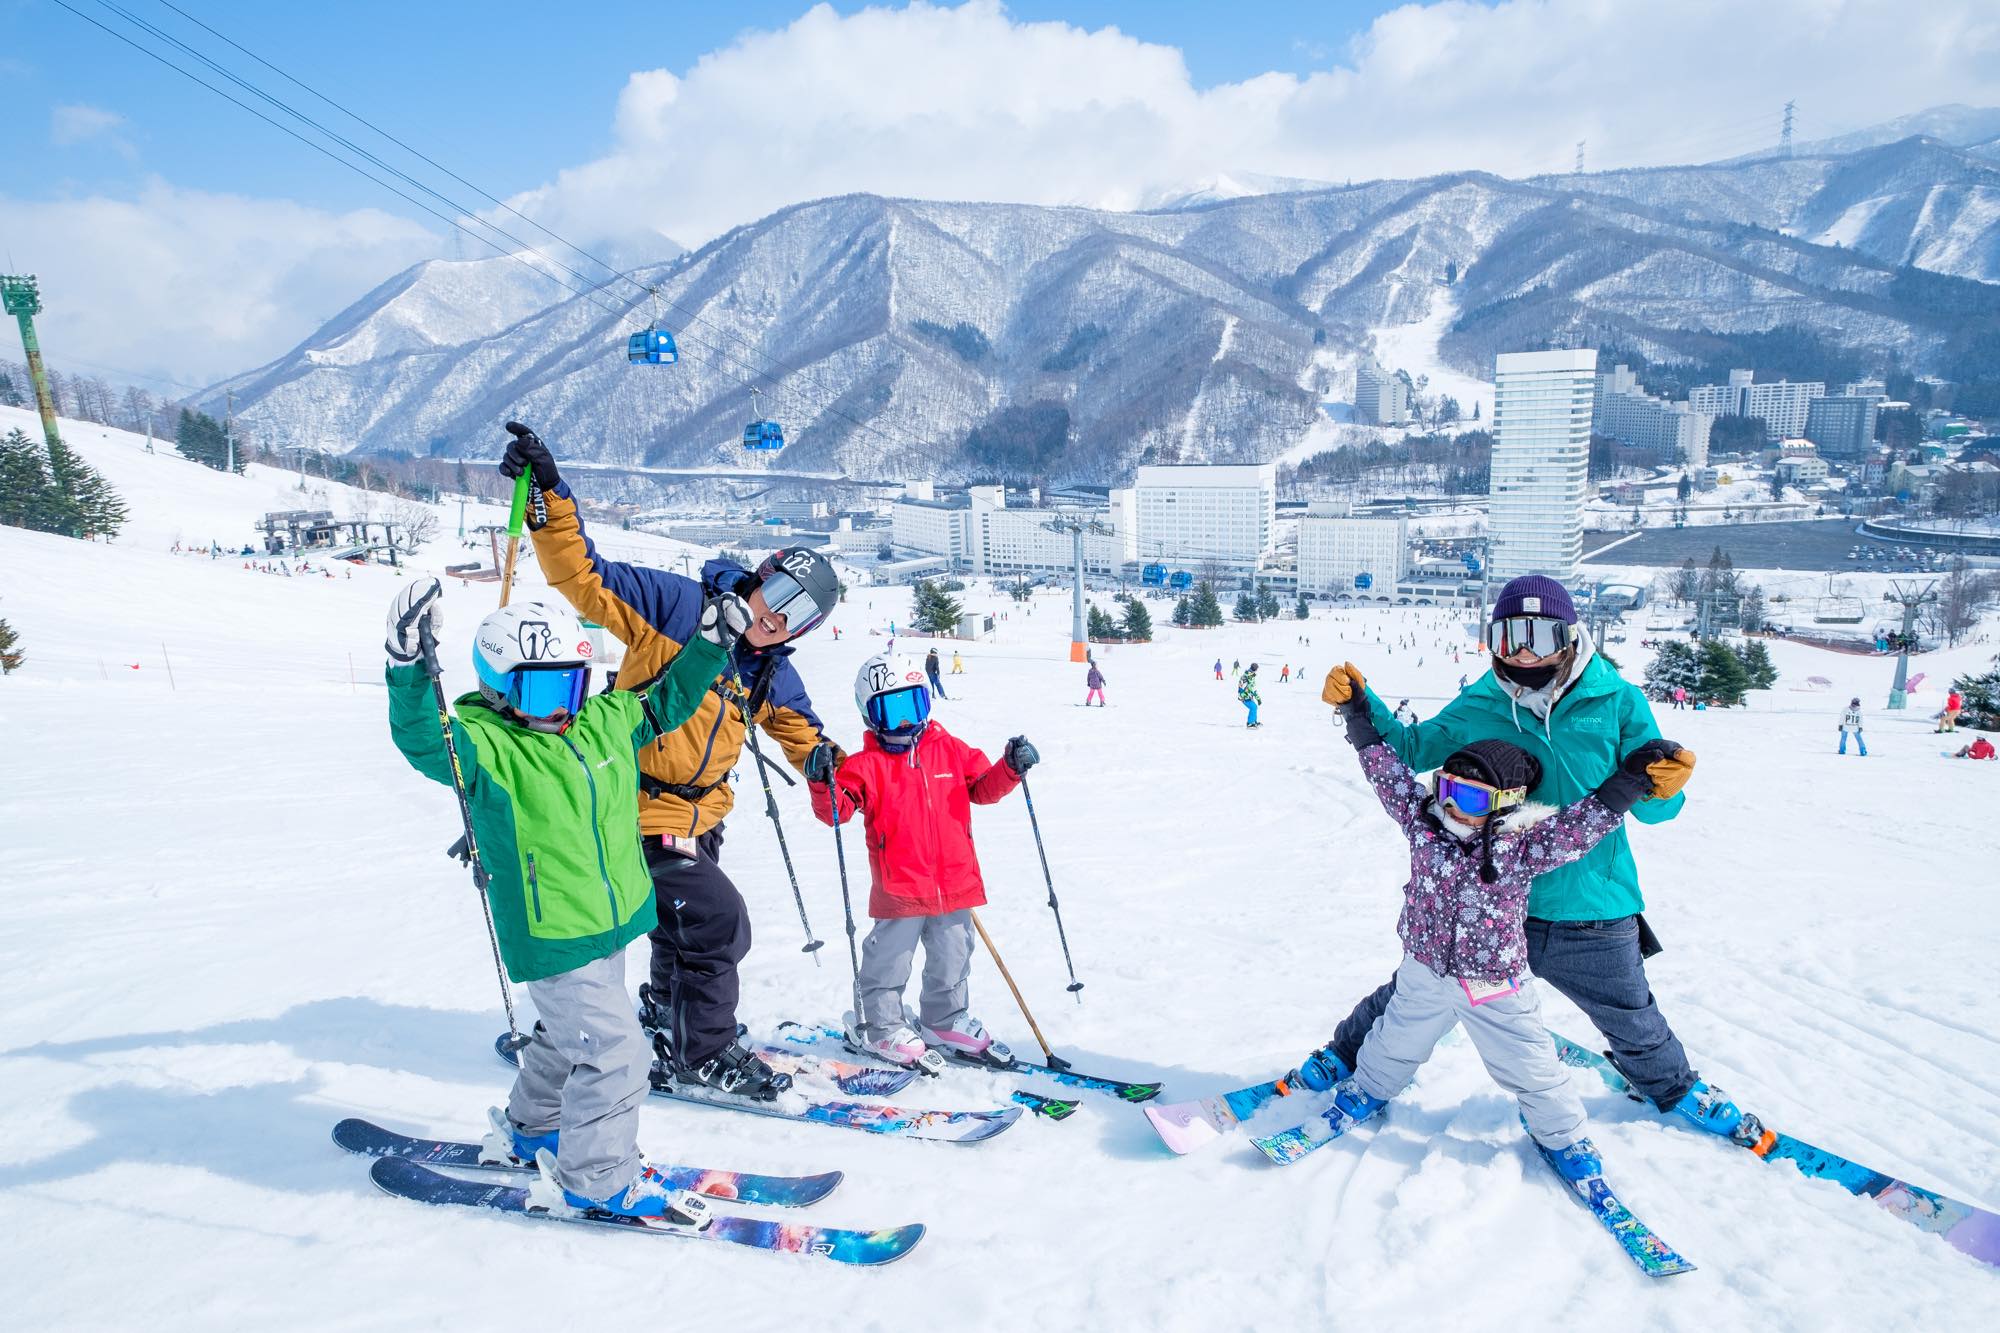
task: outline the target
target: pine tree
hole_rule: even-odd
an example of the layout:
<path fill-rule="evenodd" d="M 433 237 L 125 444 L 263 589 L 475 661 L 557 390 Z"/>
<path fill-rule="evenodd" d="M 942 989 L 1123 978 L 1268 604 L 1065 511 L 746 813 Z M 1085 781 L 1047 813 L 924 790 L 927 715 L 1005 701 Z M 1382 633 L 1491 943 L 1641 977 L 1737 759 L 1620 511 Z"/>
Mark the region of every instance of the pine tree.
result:
<path fill-rule="evenodd" d="M 84 538 L 115 535 L 128 516 L 126 505 L 100 473 L 59 441 L 50 448 L 51 473 L 56 493 L 56 501 L 68 526 L 68 535 Z"/>
<path fill-rule="evenodd" d="M 17 427 L 0 440 L 0 525 L 42 530 L 38 521 L 45 490 L 49 484 L 44 450 Z"/>
<path fill-rule="evenodd" d="M 1149 611 L 1139 597 L 1128 597 L 1125 602 L 1125 612 L 1121 629 L 1124 637 L 1134 642 L 1151 642 L 1153 635 L 1153 627 Z"/>
<path fill-rule="evenodd" d="M 22 666 L 25 658 L 24 652 L 20 649 L 18 633 L 8 623 L 4 618 L 0 618 L 0 675 L 10 674 Z"/>
<path fill-rule="evenodd" d="M 1752 585 L 1748 590 L 1742 593 L 1739 614 L 1740 623 L 1747 629 L 1759 629 L 1765 624 L 1767 613 L 1764 594 L 1761 585 Z"/>
<path fill-rule="evenodd" d="M 25 406 L 21 393 L 16 386 L 10 373 L 0 369 L 0 405 L 19 408 Z"/>
<path fill-rule="evenodd" d="M 1224 622 L 1224 615 L 1212 584 L 1204 581 L 1197 585 L 1191 606 L 1191 620 L 1194 627 L 1205 628 L 1220 627 Z"/>
<path fill-rule="evenodd" d="M 1701 587 L 1701 577 L 1696 568 L 1693 558 L 1688 556 L 1680 570 L 1676 571 L 1671 584 L 1671 594 L 1678 603 L 1685 603 L 1693 599 Z"/>
<path fill-rule="evenodd" d="M 1255 622 L 1259 617 L 1259 609 L 1257 599 L 1250 591 L 1240 592 L 1234 606 L 1234 617 L 1239 621 Z"/>
<path fill-rule="evenodd" d="M 1177 599 L 1172 616 L 1172 624 L 1178 627 L 1188 628 L 1192 623 L 1192 611 L 1189 597 L 1184 594 Z"/>
<path fill-rule="evenodd" d="M 1700 665 L 1694 650 L 1687 644 L 1676 639 L 1663 643 L 1653 662 L 1649 664 L 1644 674 L 1644 688 L 1655 701 L 1670 698 L 1675 687 L 1683 687 L 1694 693 L 1700 683 Z"/>
<path fill-rule="evenodd" d="M 183 408 L 177 425 L 176 448 L 182 455 L 217 470 L 223 470 L 227 467 L 230 449 L 223 425 L 208 415 L 196 410 Z M 243 469 L 244 461 L 240 457 L 236 466 L 239 472 Z"/>
<path fill-rule="evenodd" d="M 914 598 L 912 624 L 919 631 L 936 636 L 954 633 L 963 614 L 961 605 L 937 582 L 930 580 L 918 580 L 913 588 Z"/>
<path fill-rule="evenodd" d="M 1088 608 L 1086 633 L 1089 638 L 1100 640 L 1118 637 L 1118 626 L 1111 616 L 1101 608 L 1093 604 Z"/>
<path fill-rule="evenodd" d="M 1770 689 L 1779 677 L 1764 640 L 1756 639 L 1751 641 L 1738 653 L 1752 689 Z"/>
<path fill-rule="evenodd" d="M 1955 679 L 1951 688 L 1961 693 L 1964 706 L 1962 720 L 1967 726 L 1983 730 L 2000 730 L 2000 656 L 1996 656 L 1987 671 L 1978 674 L 1968 673 Z"/>
<path fill-rule="evenodd" d="M 1310 618 L 1310 607 L 1307 599 L 1302 593 L 1298 599 L 1295 611 L 1296 618 L 1300 620 L 1306 620 Z"/>
<path fill-rule="evenodd" d="M 1697 690 L 1698 696 L 1725 707 L 1741 705 L 1751 682 L 1742 660 L 1731 646 L 1719 639 L 1711 639 L 1703 644 L 1699 656 L 1700 675 Z"/>
<path fill-rule="evenodd" d="M 1257 615 L 1259 619 L 1274 619 L 1279 615 L 1281 608 L 1277 598 L 1265 582 L 1259 581 L 1256 587 L 1256 596 L 1255 600 Z"/>

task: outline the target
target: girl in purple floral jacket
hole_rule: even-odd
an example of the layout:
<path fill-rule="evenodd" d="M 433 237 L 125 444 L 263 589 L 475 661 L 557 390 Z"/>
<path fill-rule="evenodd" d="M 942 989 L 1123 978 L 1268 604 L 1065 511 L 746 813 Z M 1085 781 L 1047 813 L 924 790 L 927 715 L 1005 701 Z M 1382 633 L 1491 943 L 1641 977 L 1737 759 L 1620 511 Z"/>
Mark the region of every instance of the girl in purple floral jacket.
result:
<path fill-rule="evenodd" d="M 1429 785 L 1421 781 L 1376 732 L 1357 679 L 1350 703 L 1341 707 L 1349 740 L 1387 813 L 1401 826 L 1411 850 L 1411 870 L 1397 931 L 1405 949 L 1394 996 L 1360 1048 L 1352 1076 L 1337 1084 L 1334 1104 L 1355 1121 L 1370 1118 L 1409 1083 L 1437 1043 L 1454 1025 L 1464 1024 L 1491 1077 L 1519 1099 L 1523 1122 L 1561 1172 L 1573 1180 L 1601 1174 L 1601 1164 L 1585 1133 L 1585 1110 L 1550 1042 L 1526 965 L 1525 908 L 1534 877 L 1587 854 L 1653 786 L 1645 766 L 1679 749 L 1672 742 L 1650 741 L 1636 748 L 1592 795 L 1560 810 L 1527 804 L 1526 793 L 1541 782 L 1540 765 L 1530 753 L 1501 740 L 1482 740 L 1465 746 L 1447 758 Z"/>

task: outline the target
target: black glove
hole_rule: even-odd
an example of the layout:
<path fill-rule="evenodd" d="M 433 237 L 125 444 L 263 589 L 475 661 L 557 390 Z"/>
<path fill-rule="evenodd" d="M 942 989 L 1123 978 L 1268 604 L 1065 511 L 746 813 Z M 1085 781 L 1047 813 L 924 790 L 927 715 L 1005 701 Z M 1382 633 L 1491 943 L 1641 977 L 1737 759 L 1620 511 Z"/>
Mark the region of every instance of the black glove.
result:
<path fill-rule="evenodd" d="M 511 480 L 527 472 L 538 489 L 551 493 L 561 484 L 561 477 L 551 453 L 531 428 L 519 422 L 510 421 L 504 426 L 514 437 L 505 452 L 499 467 L 501 474 Z"/>
<path fill-rule="evenodd" d="M 830 741 L 821 741 L 812 748 L 803 765 L 803 772 L 808 781 L 814 783 L 825 783 L 831 780 L 837 766 L 838 750 Z"/>
<path fill-rule="evenodd" d="M 1372 719 L 1366 695 L 1356 690 L 1347 701 L 1339 705 L 1336 710 L 1344 723 L 1348 742 L 1357 752 L 1381 742 L 1383 738 Z"/>
<path fill-rule="evenodd" d="M 1025 776 L 1029 769 L 1039 762 L 1039 755 L 1034 745 L 1023 736 L 1016 736 L 1007 742 L 1004 752 L 1004 758 L 1017 776 Z"/>
<path fill-rule="evenodd" d="M 1615 813 L 1623 815 L 1641 800 L 1652 796 L 1654 787 L 1653 775 L 1648 772 L 1649 765 L 1674 758 L 1681 748 L 1673 742 L 1657 739 L 1644 742 L 1624 757 L 1618 769 L 1600 785 L 1595 794 L 1600 802 Z"/>

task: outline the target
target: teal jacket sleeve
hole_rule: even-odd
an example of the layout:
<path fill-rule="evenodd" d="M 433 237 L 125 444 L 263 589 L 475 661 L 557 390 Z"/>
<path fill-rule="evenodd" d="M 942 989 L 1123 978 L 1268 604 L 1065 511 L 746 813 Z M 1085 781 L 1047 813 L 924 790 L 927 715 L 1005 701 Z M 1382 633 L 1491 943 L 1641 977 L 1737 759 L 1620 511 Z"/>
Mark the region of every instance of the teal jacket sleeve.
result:
<path fill-rule="evenodd" d="M 1418 773 L 1434 768 L 1467 742 L 1468 734 L 1464 721 L 1467 697 L 1463 694 L 1453 699 L 1437 716 L 1407 725 L 1398 720 L 1370 687 L 1364 686 L 1370 717 L 1382 738 L 1407 766 Z"/>
<path fill-rule="evenodd" d="M 419 664 L 399 665 L 391 663 L 385 669 L 392 739 L 411 766 L 424 776 L 447 786 L 453 783 L 450 756 L 445 743 L 434 693 L 427 675 Z M 469 734 L 453 719 L 450 724 L 468 792 L 478 776 L 475 748 Z"/>
<path fill-rule="evenodd" d="M 1662 737 L 1649 703 L 1638 688 L 1627 682 L 1622 693 L 1619 759 L 1646 741 Z M 1631 818 L 1643 823 L 1656 824 L 1671 820 L 1679 814 L 1686 800 L 1685 793 L 1681 792 L 1664 800 L 1650 798 L 1639 801 L 1629 812 Z"/>
<path fill-rule="evenodd" d="M 727 660 L 727 654 L 722 647 L 703 638 L 697 632 L 676 654 L 643 693 L 645 721 L 639 738 L 643 744 L 678 730 L 697 712 L 706 693 Z"/>

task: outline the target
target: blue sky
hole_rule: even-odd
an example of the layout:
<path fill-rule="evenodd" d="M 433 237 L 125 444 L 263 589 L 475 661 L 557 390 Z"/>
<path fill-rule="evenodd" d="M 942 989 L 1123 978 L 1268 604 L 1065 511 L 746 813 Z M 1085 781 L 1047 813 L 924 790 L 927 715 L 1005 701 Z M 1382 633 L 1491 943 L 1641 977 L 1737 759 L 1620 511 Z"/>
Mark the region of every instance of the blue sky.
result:
<path fill-rule="evenodd" d="M 354 108 L 533 218 L 626 264 L 662 259 L 798 201 L 849 192 L 1122 209 L 1149 207 L 1191 188 L 1268 188 L 1268 177 L 1336 183 L 1480 169 L 1518 177 L 1568 169 L 1582 139 L 1591 169 L 1708 161 L 1774 147 L 1781 104 L 1795 98 L 1803 141 L 1948 103 L 2000 105 L 2000 31 L 1987 0 L 1645 0 L 1416 0 L 1400 5 L 1108 0 L 901 0 L 885 5 L 526 3 L 522 0 L 356 0 L 311 4 L 176 0 L 196 18 Z M 262 123 L 49 0 L 0 0 L 0 89 L 8 97 L 0 191 L 0 260 L 42 276 L 50 307 L 41 331 L 50 353 L 127 371 L 209 381 L 277 356 L 375 286 L 419 260 L 490 255 L 438 220 Z M 113 0 L 356 137 L 364 133 L 190 24 L 160 0 Z M 111 27 L 126 25 L 102 0 L 66 0 Z M 435 178 L 470 212 L 487 205 Z"/>
<path fill-rule="evenodd" d="M 605 149 L 619 91 L 632 70 L 657 67 L 681 71 L 749 29 L 781 29 L 810 6 L 798 3 L 751 2 L 553 5 L 515 0 L 349 0 L 308 4 L 175 0 L 180 8 L 498 195 L 526 189 Z M 22 110 L 27 133 L 9 135 L 8 189 L 31 197 L 127 189 L 149 173 L 208 190 L 279 196 L 336 209 L 373 205 L 421 217 L 378 187 L 342 169 L 49 0 L 0 0 L 0 32 L 11 117 Z M 1389 4 L 1227 4 L 1164 0 L 1141 3 L 1054 3 L 1038 0 L 1006 6 L 1017 21 L 1060 20 L 1091 30 L 1113 25 L 1145 41 L 1179 47 L 1196 87 L 1233 82 L 1272 70 L 1303 74 L 1317 68 Z M 88 106 L 119 115 L 124 123 L 82 139 L 54 128 L 58 106 Z M 155 0 L 118 0 L 123 9 L 191 43 L 207 35 Z M 336 114 L 266 71 L 256 71 L 259 84 L 314 113 Z M 69 0 L 82 13 L 114 27 L 126 26 L 93 0 Z M 843 1 L 830 7 L 849 15 L 868 6 Z"/>

